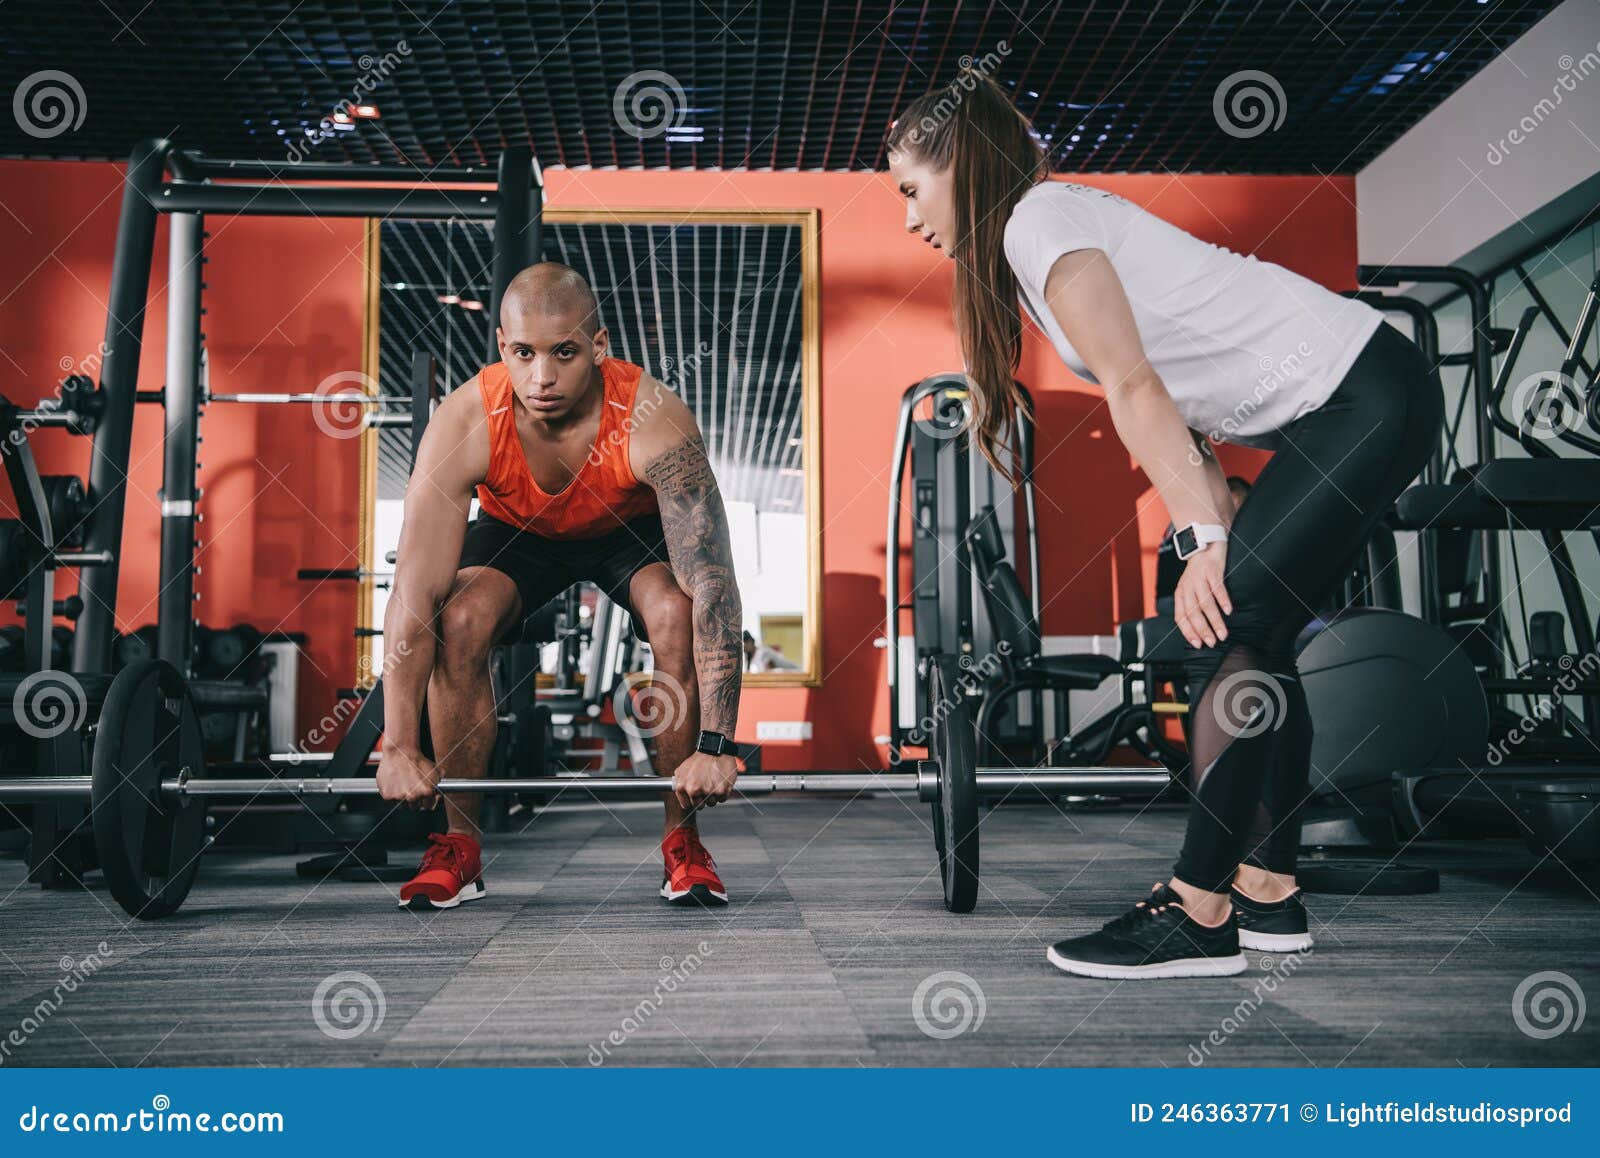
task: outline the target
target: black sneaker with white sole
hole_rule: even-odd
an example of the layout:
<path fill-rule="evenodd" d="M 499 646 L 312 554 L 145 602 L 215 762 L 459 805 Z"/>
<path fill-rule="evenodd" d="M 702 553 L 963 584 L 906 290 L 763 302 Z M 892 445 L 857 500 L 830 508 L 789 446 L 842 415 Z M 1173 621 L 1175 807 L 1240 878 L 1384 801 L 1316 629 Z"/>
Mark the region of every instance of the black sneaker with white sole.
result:
<path fill-rule="evenodd" d="M 1220 926 L 1210 927 L 1197 923 L 1183 910 L 1181 897 L 1168 885 L 1161 885 L 1146 899 L 1093 934 L 1058 942 L 1046 954 L 1050 963 L 1067 972 L 1082 976 L 1115 979 L 1230 976 L 1244 971 L 1248 966 L 1241 950 L 1235 918 L 1232 914 Z"/>
<path fill-rule="evenodd" d="M 1235 888 L 1230 893 L 1232 905 L 1237 916 L 1239 941 L 1242 948 L 1260 951 L 1295 952 L 1309 950 L 1313 944 L 1302 894 L 1298 889 L 1287 898 L 1274 902 L 1260 902 Z"/>

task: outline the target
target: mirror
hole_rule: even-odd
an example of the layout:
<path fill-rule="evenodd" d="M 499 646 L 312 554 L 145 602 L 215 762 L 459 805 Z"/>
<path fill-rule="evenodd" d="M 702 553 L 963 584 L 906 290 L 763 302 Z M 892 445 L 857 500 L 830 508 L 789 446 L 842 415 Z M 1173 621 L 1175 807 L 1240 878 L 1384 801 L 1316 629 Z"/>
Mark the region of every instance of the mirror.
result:
<path fill-rule="evenodd" d="M 697 418 L 725 501 L 745 617 L 746 685 L 817 686 L 820 682 L 819 598 L 817 214 L 813 211 L 547 211 L 543 219 L 543 256 L 575 267 L 594 287 L 614 355 L 642 366 L 683 398 Z M 432 355 L 445 393 L 471 379 L 489 358 L 493 225 L 483 222 L 387 220 L 369 222 L 368 373 L 384 395 L 410 396 L 414 352 Z M 387 553 L 396 547 L 412 453 L 410 425 L 393 425 L 364 432 L 363 564 L 376 578 L 362 583 L 362 628 L 380 628 L 387 596 Z M 381 671 L 381 637 L 358 637 L 358 671 Z"/>

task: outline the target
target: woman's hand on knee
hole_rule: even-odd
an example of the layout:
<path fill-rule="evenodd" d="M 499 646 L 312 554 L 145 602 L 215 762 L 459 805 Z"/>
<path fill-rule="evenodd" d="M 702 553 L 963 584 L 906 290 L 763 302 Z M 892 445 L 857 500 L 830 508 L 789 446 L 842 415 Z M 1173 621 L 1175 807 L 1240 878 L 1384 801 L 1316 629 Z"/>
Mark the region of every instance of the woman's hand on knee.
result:
<path fill-rule="evenodd" d="M 1225 618 L 1233 609 L 1224 584 L 1227 542 L 1213 542 L 1189 558 L 1174 593 L 1174 617 L 1178 628 L 1190 645 L 1212 647 L 1228 637 Z"/>

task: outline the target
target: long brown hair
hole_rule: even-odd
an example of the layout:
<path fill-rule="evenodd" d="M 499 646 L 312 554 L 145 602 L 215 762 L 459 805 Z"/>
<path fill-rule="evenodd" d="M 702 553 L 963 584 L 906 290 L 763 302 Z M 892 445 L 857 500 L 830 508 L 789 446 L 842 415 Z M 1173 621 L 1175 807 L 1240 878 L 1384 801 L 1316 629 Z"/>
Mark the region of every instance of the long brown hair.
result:
<path fill-rule="evenodd" d="M 1015 486 L 1020 472 L 1002 465 L 996 452 L 1028 405 L 1013 376 L 1020 358 L 1023 325 L 1018 306 L 1018 284 L 1004 253 L 1004 232 L 1015 204 L 1049 172 L 1048 160 L 1027 119 L 1013 105 L 1004 90 L 984 72 L 966 68 L 949 84 L 912 101 L 891 126 L 886 149 L 921 160 L 939 172 L 952 171 L 956 230 L 952 253 L 956 261 L 953 313 L 974 395 L 972 426 L 978 448 L 991 465 Z"/>

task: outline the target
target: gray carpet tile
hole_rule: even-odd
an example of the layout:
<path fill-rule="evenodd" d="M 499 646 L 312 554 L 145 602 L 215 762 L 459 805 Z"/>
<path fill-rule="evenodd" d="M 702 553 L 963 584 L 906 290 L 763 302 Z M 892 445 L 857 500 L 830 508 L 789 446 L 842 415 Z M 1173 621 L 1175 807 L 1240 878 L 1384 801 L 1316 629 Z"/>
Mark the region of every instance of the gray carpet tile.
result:
<path fill-rule="evenodd" d="M 1431 897 L 1311 897 L 1316 951 L 1288 961 L 1252 953 L 1250 972 L 1232 979 L 1130 983 L 1065 978 L 1043 960 L 1052 940 L 1095 928 L 1163 876 L 1182 836 L 1181 810 L 1006 806 L 983 814 L 983 884 L 977 913 L 957 917 L 942 910 L 926 805 L 894 797 L 771 798 L 716 809 L 704 827 L 734 900 L 725 910 L 679 910 L 659 902 L 659 817 L 650 807 L 564 808 L 518 819 L 486 848 L 487 897 L 450 912 L 418 914 L 396 908 L 397 882 L 297 879 L 292 856 L 228 850 L 211 853 L 185 909 L 167 922 L 130 922 L 96 881 L 89 890 L 39 891 L 14 855 L 0 860 L 0 1041 L 13 1026 L 28 1031 L 0 1062 L 20 1065 L 1083 1066 L 1587 1065 L 1600 1063 L 1600 893 L 1595 874 L 1548 863 L 1505 841 L 1416 845 L 1404 860 L 1439 867 L 1444 887 Z M 1583 1025 L 1551 1037 L 1512 1009 L 1518 985 L 1541 973 L 1560 973 L 1589 1006 Z M 71 993 L 56 995 L 65 959 L 80 963 L 104 941 L 111 950 Z"/>

